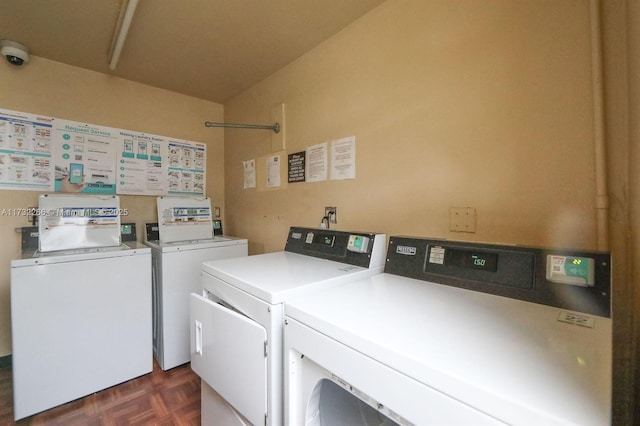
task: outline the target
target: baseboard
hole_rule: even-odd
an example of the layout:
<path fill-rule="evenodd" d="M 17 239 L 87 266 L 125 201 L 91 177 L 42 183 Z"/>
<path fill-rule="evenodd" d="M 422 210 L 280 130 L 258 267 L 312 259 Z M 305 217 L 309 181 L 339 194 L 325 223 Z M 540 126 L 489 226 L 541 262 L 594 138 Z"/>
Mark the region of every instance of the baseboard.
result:
<path fill-rule="evenodd" d="M 1 356 L 0 359 L 0 368 L 10 368 L 12 365 L 12 355 L 7 355 L 5 356 Z"/>

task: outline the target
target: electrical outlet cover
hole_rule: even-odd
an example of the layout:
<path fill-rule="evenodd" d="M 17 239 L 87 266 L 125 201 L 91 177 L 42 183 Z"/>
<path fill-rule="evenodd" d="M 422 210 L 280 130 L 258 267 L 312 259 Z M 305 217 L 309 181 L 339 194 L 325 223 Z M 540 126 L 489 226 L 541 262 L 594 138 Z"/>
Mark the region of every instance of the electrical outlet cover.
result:
<path fill-rule="evenodd" d="M 336 224 L 337 222 L 337 208 L 335 207 L 325 207 L 325 217 L 328 217 L 330 223 Z M 333 212 L 334 213 L 330 215 L 329 212 Z"/>
<path fill-rule="evenodd" d="M 476 233 L 476 209 L 471 207 L 450 207 L 450 231 L 455 232 L 459 232 Z"/>

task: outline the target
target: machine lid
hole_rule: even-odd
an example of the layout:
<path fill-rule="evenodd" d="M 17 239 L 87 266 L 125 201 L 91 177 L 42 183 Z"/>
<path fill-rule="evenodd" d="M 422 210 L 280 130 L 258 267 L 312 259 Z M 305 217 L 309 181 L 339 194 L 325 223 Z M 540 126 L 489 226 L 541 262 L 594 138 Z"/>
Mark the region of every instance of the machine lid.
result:
<path fill-rule="evenodd" d="M 383 272 L 382 266 L 369 268 L 351 265 L 343 263 L 289 252 L 278 252 L 244 257 L 203 262 L 203 271 L 260 299 L 272 304 L 281 303 L 290 297 L 330 285 L 340 284 L 363 277 Z"/>
<path fill-rule="evenodd" d="M 77 249 L 63 250 L 52 252 L 42 252 L 30 250 L 22 252 L 22 258 L 11 261 L 11 268 L 70 262 L 74 262 L 108 258 L 147 254 L 151 254 L 151 249 L 137 242 L 127 242 L 116 246 L 87 249 Z"/>
<path fill-rule="evenodd" d="M 227 236 L 223 237 L 216 237 L 208 239 L 183 241 L 165 242 L 156 240 L 154 241 L 145 241 L 144 244 L 149 247 L 155 250 L 159 250 L 163 252 L 169 252 L 193 250 L 199 250 L 207 248 L 223 247 L 232 245 L 245 244 L 249 242 L 245 239 Z"/>
<path fill-rule="evenodd" d="M 611 319 L 568 311 L 563 309 L 384 273 L 288 300 L 284 307 L 286 315 L 420 382 L 509 424 L 609 424 L 611 412 Z"/>

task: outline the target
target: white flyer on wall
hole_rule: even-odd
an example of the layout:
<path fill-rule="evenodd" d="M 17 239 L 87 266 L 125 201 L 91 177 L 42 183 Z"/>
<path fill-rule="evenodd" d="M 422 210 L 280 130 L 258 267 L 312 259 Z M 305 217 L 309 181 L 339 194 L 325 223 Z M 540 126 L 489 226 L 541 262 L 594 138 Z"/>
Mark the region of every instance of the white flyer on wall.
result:
<path fill-rule="evenodd" d="M 255 159 L 248 160 L 244 161 L 243 160 L 244 182 L 244 189 L 252 188 L 256 188 L 256 174 Z"/>
<path fill-rule="evenodd" d="M 169 140 L 168 142 L 168 193 L 171 195 L 204 195 L 205 191 L 206 177 L 205 173 L 206 167 L 206 144 L 182 140 Z"/>
<path fill-rule="evenodd" d="M 116 194 L 116 153 L 119 137 L 119 130 L 111 128 L 59 119 L 55 119 L 54 130 L 53 148 L 56 173 L 55 192 L 65 192 L 107 194 Z"/>
<path fill-rule="evenodd" d="M 280 187 L 280 155 L 271 155 L 273 156 L 268 156 L 266 160 L 267 164 L 267 187 Z"/>
<path fill-rule="evenodd" d="M 306 151 L 306 182 L 318 182 L 327 180 L 327 168 L 328 164 L 327 153 L 327 143 L 325 142 L 308 147 Z"/>
<path fill-rule="evenodd" d="M 0 189 L 8 189 L 46 191 L 53 191 L 55 175 L 54 166 L 52 159 L 52 138 L 53 118 L 14 111 L 0 109 Z"/>
<path fill-rule="evenodd" d="M 355 161 L 356 155 L 355 140 L 355 136 L 352 136 L 332 141 L 331 146 L 331 168 L 330 177 L 332 180 L 355 179 L 356 175 L 356 165 Z"/>
<path fill-rule="evenodd" d="M 117 193 L 133 195 L 166 195 L 168 187 L 166 178 L 167 174 L 168 143 L 165 137 L 123 130 L 119 130 L 119 145 L 118 149 L 119 157 L 117 164 Z"/>

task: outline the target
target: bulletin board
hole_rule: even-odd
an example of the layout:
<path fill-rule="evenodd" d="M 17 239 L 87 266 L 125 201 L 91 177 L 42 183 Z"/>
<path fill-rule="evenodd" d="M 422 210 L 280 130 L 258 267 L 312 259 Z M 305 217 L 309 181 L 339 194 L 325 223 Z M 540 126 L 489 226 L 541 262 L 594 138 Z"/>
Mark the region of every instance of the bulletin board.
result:
<path fill-rule="evenodd" d="M 129 130 L 114 128 L 15 111 L 0 109 L 0 189 L 25 190 L 68 193 L 101 194 L 203 196 L 206 191 L 206 144 Z"/>

